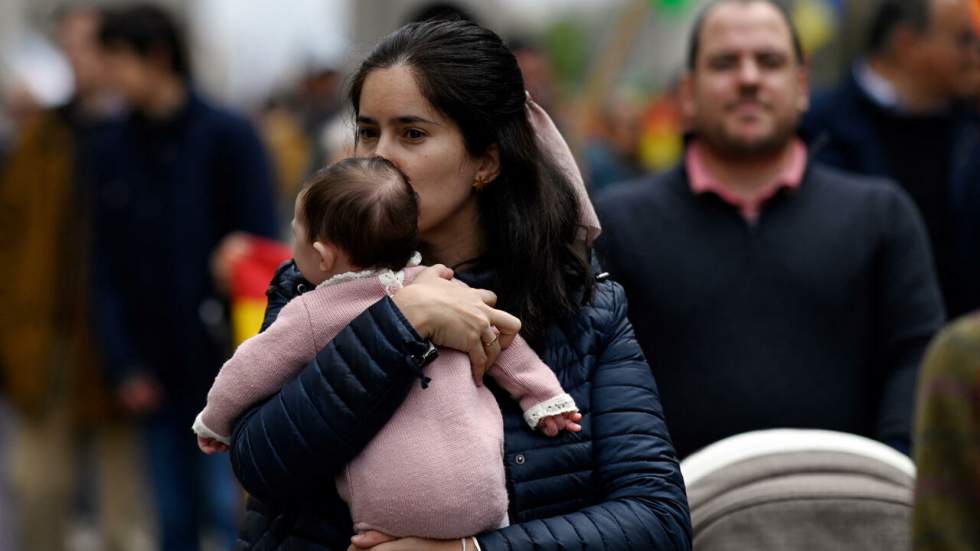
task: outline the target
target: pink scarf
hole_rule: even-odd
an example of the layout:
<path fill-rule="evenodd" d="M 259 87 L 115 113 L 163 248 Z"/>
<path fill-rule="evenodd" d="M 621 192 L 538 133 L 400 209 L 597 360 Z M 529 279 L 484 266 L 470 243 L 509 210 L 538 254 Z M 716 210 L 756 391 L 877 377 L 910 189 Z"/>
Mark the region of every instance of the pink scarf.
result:
<path fill-rule="evenodd" d="M 551 118 L 546 111 L 533 101 L 528 93 L 526 102 L 528 119 L 537 137 L 539 146 L 543 154 L 550 155 L 572 184 L 580 204 L 580 218 L 579 223 L 581 227 L 579 238 L 589 248 L 601 232 L 601 227 L 596 213 L 586 190 L 583 178 L 569 147 Z"/>

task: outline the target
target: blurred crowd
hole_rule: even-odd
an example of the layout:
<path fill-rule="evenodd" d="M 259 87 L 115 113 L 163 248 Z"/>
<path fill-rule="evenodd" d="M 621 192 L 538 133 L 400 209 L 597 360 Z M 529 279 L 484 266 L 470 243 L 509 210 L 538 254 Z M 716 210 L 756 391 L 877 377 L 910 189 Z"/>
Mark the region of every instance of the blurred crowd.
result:
<path fill-rule="evenodd" d="M 215 374 L 230 352 L 230 273 L 248 234 L 285 241 L 299 185 L 321 166 L 352 155 L 355 133 L 345 102 L 343 66 L 315 66 L 247 114 L 219 105 L 195 86 L 185 35 L 171 13 L 151 5 L 123 3 L 109 9 L 72 5 L 54 15 L 50 41 L 57 47 L 29 59 L 37 65 L 14 69 L 2 99 L 6 130 L 0 137 L 0 367 L 0 551 L 195 549 L 200 543 L 221 550 L 233 545 L 243 499 L 226 457 L 200 454 L 189 428 Z M 842 67 L 839 86 L 815 92 L 801 131 L 815 157 L 846 171 L 894 179 L 909 194 L 924 222 L 948 320 L 980 309 L 980 240 L 980 170 L 980 8 L 968 1 L 924 2 L 926 12 L 880 10 L 866 28 L 866 50 Z M 679 100 L 679 80 L 659 92 L 623 87 L 590 102 L 573 96 L 557 83 L 551 53 L 544 45 L 526 37 L 510 41 L 532 97 L 552 114 L 573 145 L 591 192 L 595 195 L 669 169 L 682 159 L 689 122 Z M 415 17 L 443 17 L 452 6 L 440 5 Z"/>

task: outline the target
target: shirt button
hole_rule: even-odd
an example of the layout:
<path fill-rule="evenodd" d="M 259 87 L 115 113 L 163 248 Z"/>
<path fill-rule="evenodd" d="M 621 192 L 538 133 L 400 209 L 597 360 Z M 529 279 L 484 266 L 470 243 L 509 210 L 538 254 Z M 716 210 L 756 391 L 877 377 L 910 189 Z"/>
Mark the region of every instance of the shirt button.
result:
<path fill-rule="evenodd" d="M 518 454 L 515 458 L 515 462 L 519 465 L 521 465 L 525 463 L 525 458 L 523 454 Z"/>

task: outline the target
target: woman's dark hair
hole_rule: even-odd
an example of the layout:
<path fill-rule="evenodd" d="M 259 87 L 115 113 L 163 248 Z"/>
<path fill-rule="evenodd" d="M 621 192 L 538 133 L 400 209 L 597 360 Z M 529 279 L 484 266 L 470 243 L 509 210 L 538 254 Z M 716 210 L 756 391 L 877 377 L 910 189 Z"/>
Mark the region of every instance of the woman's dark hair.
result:
<path fill-rule="evenodd" d="M 340 248 L 349 256 L 351 263 L 362 269 L 375 268 L 403 269 L 418 247 L 418 204 L 417 195 L 404 176 L 392 163 L 380 157 L 367 158 L 350 158 L 339 161 L 317 172 L 304 186 L 299 208 L 299 216 L 306 229 L 309 241 L 326 240 Z"/>
<path fill-rule="evenodd" d="M 144 60 L 163 53 L 168 57 L 171 72 L 185 80 L 191 79 L 191 70 L 186 47 L 181 29 L 174 18 L 163 9 L 152 4 L 137 4 L 111 8 L 104 10 L 99 33 L 99 41 L 103 47 L 130 49 Z"/>
<path fill-rule="evenodd" d="M 514 56 L 495 33 L 468 21 L 433 21 L 408 24 L 383 39 L 369 55 L 352 78 L 349 94 L 356 117 L 365 78 L 374 70 L 402 65 L 411 69 L 422 94 L 433 107 L 459 126 L 468 154 L 480 156 L 495 144 L 499 149 L 500 175 L 477 193 L 481 247 L 480 268 L 490 269 L 494 275 L 499 307 L 516 315 L 523 323 L 522 335 L 532 341 L 540 337 L 548 324 L 577 311 L 583 299 L 590 298 L 593 285 L 587 251 L 576 243 L 580 206 L 571 183 L 552 158 L 542 154 L 526 113 L 526 93 L 522 75 Z"/>

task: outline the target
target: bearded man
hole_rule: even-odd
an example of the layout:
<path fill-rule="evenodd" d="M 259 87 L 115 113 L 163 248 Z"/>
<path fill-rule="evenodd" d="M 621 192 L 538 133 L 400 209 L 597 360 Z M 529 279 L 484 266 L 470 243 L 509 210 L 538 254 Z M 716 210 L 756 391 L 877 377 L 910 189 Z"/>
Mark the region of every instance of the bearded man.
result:
<path fill-rule="evenodd" d="M 596 200 L 605 233 L 597 245 L 603 266 L 625 287 L 638 339 L 657 378 L 675 447 L 682 458 L 714 441 L 746 431 L 778 427 L 817 428 L 865 435 L 909 454 L 916 373 L 926 345 L 945 316 L 923 224 L 907 194 L 890 181 L 850 175 L 812 162 L 813 154 L 797 136 L 799 122 L 808 105 L 808 77 L 799 41 L 784 9 L 769 0 L 723 0 L 707 6 L 695 24 L 690 41 L 688 68 L 682 87 L 682 105 L 690 132 L 683 162 L 672 171 L 653 179 L 611 189 Z"/>

